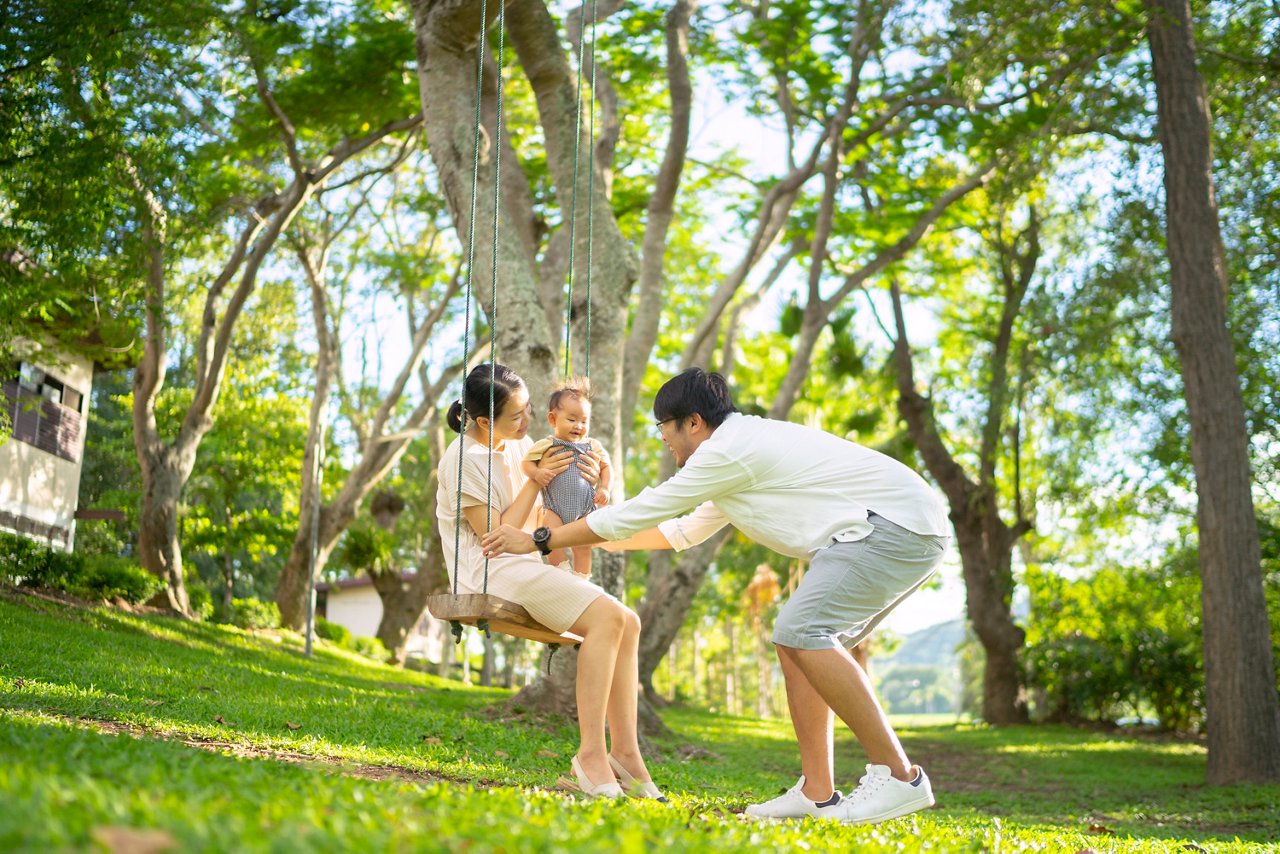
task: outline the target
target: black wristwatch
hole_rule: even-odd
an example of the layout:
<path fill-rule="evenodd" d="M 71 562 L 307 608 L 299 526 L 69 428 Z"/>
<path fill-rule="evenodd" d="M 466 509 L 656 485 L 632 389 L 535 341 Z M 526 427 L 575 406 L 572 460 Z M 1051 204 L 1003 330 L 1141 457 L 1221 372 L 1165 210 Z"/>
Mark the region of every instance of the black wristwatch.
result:
<path fill-rule="evenodd" d="M 551 530 L 546 527 L 537 527 L 532 534 L 532 538 L 535 545 L 542 555 L 546 556 L 550 554 L 551 550 L 549 543 L 551 535 Z"/>

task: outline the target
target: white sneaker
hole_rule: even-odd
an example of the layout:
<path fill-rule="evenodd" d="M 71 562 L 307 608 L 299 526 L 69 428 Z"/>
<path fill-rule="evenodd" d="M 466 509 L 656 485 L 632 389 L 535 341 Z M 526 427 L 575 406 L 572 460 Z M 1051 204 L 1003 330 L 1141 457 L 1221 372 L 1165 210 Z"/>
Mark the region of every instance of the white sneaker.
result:
<path fill-rule="evenodd" d="M 829 801 L 822 804 L 816 803 L 801 792 L 807 779 L 802 775 L 794 786 L 782 795 L 762 803 L 749 805 L 745 811 L 746 815 L 755 818 L 798 818 L 807 816 L 820 817 L 834 817 L 832 811 L 838 808 L 842 801 L 843 795 L 837 790 Z"/>
<path fill-rule="evenodd" d="M 851 824 L 871 824 L 906 815 L 931 806 L 935 803 L 928 777 L 919 766 L 912 766 L 917 772 L 916 780 L 911 783 L 901 781 L 893 777 L 888 766 L 868 764 L 866 775 L 862 777 L 857 788 L 835 806 L 822 814 Z"/>

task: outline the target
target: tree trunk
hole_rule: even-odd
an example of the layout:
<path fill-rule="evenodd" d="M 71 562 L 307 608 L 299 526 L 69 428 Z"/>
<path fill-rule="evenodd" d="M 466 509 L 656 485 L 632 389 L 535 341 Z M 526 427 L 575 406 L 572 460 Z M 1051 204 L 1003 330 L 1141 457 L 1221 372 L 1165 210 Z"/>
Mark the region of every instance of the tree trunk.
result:
<path fill-rule="evenodd" d="M 139 526 L 138 555 L 143 568 L 166 581 L 166 588 L 157 598 L 161 604 L 184 616 L 191 616 L 190 604 L 185 588 L 181 550 L 178 534 L 178 503 L 190 469 L 184 472 L 171 464 L 172 453 L 162 453 L 156 457 L 138 452 L 142 462 L 143 492 Z"/>
<path fill-rule="evenodd" d="M 897 408 L 927 467 L 948 500 L 966 585 L 967 613 L 985 653 L 983 720 L 996 726 L 1027 721 L 1027 713 L 1021 668 L 1017 656 L 1025 640 L 1025 631 L 1015 623 L 1012 612 L 1012 550 L 1031 524 L 1020 517 L 1012 527 L 999 518 L 994 478 L 996 446 L 983 441 L 977 482 L 969 476 L 946 446 L 934 420 L 932 403 L 917 391 L 901 296 L 895 281 L 891 289 L 896 329 L 893 358 L 898 392 Z M 1020 265 L 1017 278 L 1007 276 L 1003 284 L 1005 299 L 991 362 L 991 380 L 987 393 L 988 406 L 983 436 L 997 435 L 1004 420 L 1005 380 L 1011 330 L 1038 260 L 1040 250 L 1035 238 L 1036 221 L 1033 214 L 1028 232 L 1029 249 L 1015 258 Z M 1016 251 L 1007 245 L 1000 250 Z"/>
<path fill-rule="evenodd" d="M 1180 358 L 1190 424 L 1191 454 L 1197 483 L 1208 737 L 1208 780 L 1211 784 L 1280 782 L 1280 709 L 1262 578 L 1259 538 L 1252 500 L 1247 428 L 1226 309 L 1227 276 L 1212 174 L 1211 120 L 1205 90 L 1197 67 L 1189 0 L 1148 0 L 1148 33 L 1158 102 L 1158 129 L 1165 166 L 1167 245 L 1172 277 L 1172 338 Z"/>
<path fill-rule="evenodd" d="M 223 575 L 224 579 L 223 602 L 223 612 L 226 616 L 231 614 L 232 604 L 234 597 L 234 582 L 235 578 L 232 551 L 229 542 L 224 541 L 223 550 Z M 228 533 L 228 540 L 231 527 L 231 515 L 228 508 L 225 513 L 224 523 L 225 529 Z"/>
<path fill-rule="evenodd" d="M 1014 622 L 1011 609 L 1013 588 L 1011 557 L 1014 542 L 998 518 L 994 521 L 1000 527 L 995 531 L 985 531 L 989 517 L 982 513 L 957 513 L 953 511 L 952 515 L 966 588 L 966 612 L 985 653 L 985 665 L 983 677 L 983 720 L 992 725 L 1006 725 L 1027 722 L 1028 714 L 1023 688 L 1023 675 L 1017 656 L 1025 641 L 1025 631 Z"/>
<path fill-rule="evenodd" d="M 671 127 L 663 160 L 648 207 L 642 246 L 641 265 L 637 304 L 626 346 L 621 408 L 626 414 L 634 411 L 640 385 L 657 336 L 665 287 L 664 265 L 670 225 L 674 218 L 674 205 L 684 166 L 690 132 L 692 105 L 692 86 L 687 62 L 689 26 L 698 0 L 676 0 L 666 17 L 666 44 L 668 89 L 671 101 Z"/>
<path fill-rule="evenodd" d="M 675 641 L 710 566 L 729 535 L 727 529 L 706 542 L 677 555 L 669 552 L 650 552 L 650 571 L 644 598 L 637 608 L 642 624 L 639 652 L 639 676 L 644 698 L 650 705 L 662 705 L 664 701 L 653 688 L 653 675 Z"/>
<path fill-rule="evenodd" d="M 306 622 L 308 581 L 308 568 L 311 564 L 311 535 L 313 514 L 309 511 L 300 513 L 299 528 L 279 578 L 276 594 L 276 601 L 280 610 L 282 627 L 296 631 L 301 631 Z M 336 545 L 340 535 L 355 517 L 354 508 L 346 520 L 336 520 L 333 508 L 327 505 L 320 508 L 319 528 L 315 569 L 317 575 Z"/>
<path fill-rule="evenodd" d="M 433 536 L 414 577 L 407 582 L 385 592 L 378 590 L 383 606 L 383 613 L 376 635 L 390 653 L 391 662 L 399 666 L 404 663 L 408 638 L 411 631 L 418 625 L 424 614 L 428 597 L 447 590 L 448 583 L 438 536 Z"/>

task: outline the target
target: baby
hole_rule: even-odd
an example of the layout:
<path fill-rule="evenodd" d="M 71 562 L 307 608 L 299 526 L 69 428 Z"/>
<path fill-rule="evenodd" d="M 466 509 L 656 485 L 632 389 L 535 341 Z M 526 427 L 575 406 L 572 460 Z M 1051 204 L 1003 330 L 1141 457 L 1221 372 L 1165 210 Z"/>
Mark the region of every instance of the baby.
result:
<path fill-rule="evenodd" d="M 548 419 L 553 435 L 535 443 L 525 457 L 522 466 L 525 476 L 532 477 L 537 469 L 537 463 L 543 455 L 558 448 L 567 448 L 573 453 L 576 463 L 554 478 L 542 491 L 545 527 L 555 528 L 583 517 L 597 507 L 608 503 L 611 467 L 608 455 L 600 443 L 588 437 L 591 409 L 589 382 L 584 378 L 574 378 L 563 383 L 549 396 Z M 600 461 L 599 483 L 595 488 L 587 481 L 576 464 L 578 458 L 585 452 L 593 452 Z M 572 547 L 573 569 L 583 575 L 591 575 L 591 546 Z M 565 559 L 564 551 L 555 549 L 549 557 L 550 563 L 557 564 Z"/>

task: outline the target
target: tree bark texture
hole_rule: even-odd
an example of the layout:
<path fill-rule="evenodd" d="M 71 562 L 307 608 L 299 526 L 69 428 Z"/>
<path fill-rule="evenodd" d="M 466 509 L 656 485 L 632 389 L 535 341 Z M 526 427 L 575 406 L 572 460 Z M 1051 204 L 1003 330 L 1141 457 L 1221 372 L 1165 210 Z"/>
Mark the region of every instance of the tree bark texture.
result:
<path fill-rule="evenodd" d="M 1148 35 L 1157 94 L 1159 137 L 1165 165 L 1167 248 L 1171 271 L 1172 337 L 1180 359 L 1190 424 L 1191 454 L 1197 484 L 1208 738 L 1208 780 L 1211 784 L 1280 782 L 1280 709 L 1261 571 L 1260 543 L 1252 500 L 1247 428 L 1227 313 L 1227 276 L 1212 173 L 1211 119 L 1205 89 L 1197 66 L 1189 0 L 1148 0 Z"/>

